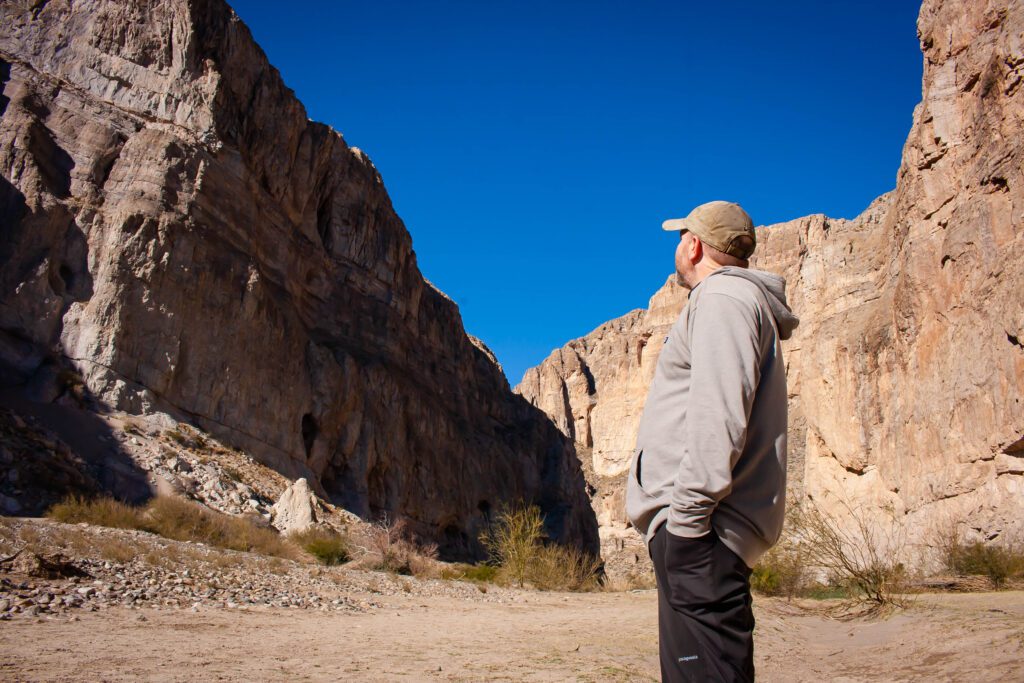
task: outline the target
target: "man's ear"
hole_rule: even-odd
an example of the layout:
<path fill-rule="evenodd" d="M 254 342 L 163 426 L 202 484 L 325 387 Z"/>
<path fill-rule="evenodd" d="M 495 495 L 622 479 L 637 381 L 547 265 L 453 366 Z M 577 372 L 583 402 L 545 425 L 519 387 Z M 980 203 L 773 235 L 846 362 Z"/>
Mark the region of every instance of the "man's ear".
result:
<path fill-rule="evenodd" d="M 690 254 L 689 254 L 691 261 L 695 264 L 701 260 L 703 255 L 703 244 L 700 239 L 695 237 L 691 242 L 690 247 Z"/>

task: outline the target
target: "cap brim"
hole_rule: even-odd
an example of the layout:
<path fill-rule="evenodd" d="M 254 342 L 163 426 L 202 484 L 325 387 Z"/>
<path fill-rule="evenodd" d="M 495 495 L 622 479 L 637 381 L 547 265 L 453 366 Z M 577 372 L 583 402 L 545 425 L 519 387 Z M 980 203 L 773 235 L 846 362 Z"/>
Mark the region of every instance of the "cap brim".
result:
<path fill-rule="evenodd" d="M 662 225 L 663 230 L 668 231 L 680 231 L 685 229 L 689 229 L 688 227 L 686 218 L 678 218 L 676 219 L 670 219 L 663 222 Z"/>

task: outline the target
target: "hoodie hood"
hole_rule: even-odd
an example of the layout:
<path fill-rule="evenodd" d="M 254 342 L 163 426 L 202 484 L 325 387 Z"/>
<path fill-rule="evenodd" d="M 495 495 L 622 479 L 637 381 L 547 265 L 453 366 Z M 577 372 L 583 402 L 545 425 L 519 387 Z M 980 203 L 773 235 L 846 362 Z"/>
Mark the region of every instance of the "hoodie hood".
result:
<path fill-rule="evenodd" d="M 707 277 L 722 276 L 739 277 L 755 283 L 765 295 L 775 318 L 780 337 L 784 340 L 789 339 L 799 324 L 799 318 L 794 315 L 787 302 L 785 293 L 786 285 L 784 278 L 775 274 L 764 271 L 737 267 L 728 266 L 717 269 Z"/>

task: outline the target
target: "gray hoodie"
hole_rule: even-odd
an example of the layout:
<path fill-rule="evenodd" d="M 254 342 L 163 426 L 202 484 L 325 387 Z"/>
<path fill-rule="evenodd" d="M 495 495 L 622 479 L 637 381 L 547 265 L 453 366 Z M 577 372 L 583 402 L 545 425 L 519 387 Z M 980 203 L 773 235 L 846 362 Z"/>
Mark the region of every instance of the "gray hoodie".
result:
<path fill-rule="evenodd" d="M 781 341 L 788 338 L 799 322 L 786 304 L 784 278 L 766 272 L 725 266 L 708 275 L 690 294 L 688 303 L 670 332 L 660 356 L 643 414 L 627 486 L 626 509 L 629 519 L 648 542 L 663 522 L 677 536 L 698 538 L 712 531 L 750 567 L 777 541 L 783 525 L 786 479 L 787 391 Z"/>

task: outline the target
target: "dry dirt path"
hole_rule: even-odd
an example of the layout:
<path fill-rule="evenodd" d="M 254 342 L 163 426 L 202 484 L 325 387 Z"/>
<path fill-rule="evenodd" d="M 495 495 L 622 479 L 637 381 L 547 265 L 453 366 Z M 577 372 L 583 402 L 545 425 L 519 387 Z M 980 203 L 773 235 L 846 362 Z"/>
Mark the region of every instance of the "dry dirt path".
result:
<path fill-rule="evenodd" d="M 361 615 L 278 609 L 233 610 L 210 608 L 199 611 L 118 608 L 79 615 L 78 620 L 19 619 L 0 623 L 0 680 L 109 681 L 640 681 L 657 680 L 654 593 L 613 594 L 525 594 L 526 602 L 500 603 L 469 602 L 448 597 L 390 596 L 381 600 L 383 607 Z M 1024 681 L 1024 592 L 925 596 L 914 607 L 883 620 L 838 621 L 773 600 L 758 600 L 757 663 L 761 681 Z"/>

